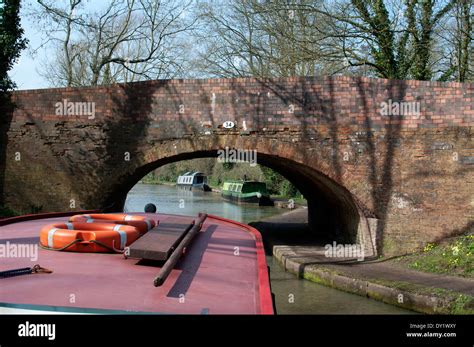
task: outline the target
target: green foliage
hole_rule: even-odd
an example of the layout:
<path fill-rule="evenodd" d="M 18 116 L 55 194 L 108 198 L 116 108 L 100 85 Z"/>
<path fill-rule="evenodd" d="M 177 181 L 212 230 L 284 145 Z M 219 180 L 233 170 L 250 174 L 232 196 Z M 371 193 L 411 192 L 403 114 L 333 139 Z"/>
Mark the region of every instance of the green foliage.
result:
<path fill-rule="evenodd" d="M 425 246 L 422 252 L 406 257 L 403 261 L 407 263 L 410 268 L 422 271 L 437 273 L 456 275 L 464 277 L 474 277 L 474 234 L 467 234 L 459 237 L 448 243 L 438 245 L 430 243 Z"/>
<path fill-rule="evenodd" d="M 0 19 L 0 92 L 4 92 L 11 89 L 15 86 L 8 75 L 8 71 L 12 68 L 14 63 L 19 58 L 21 50 L 25 48 L 27 43 L 26 39 L 22 38 L 23 30 L 21 27 L 19 14 L 20 6 L 20 0 L 3 0 L 3 15 Z"/>
<path fill-rule="evenodd" d="M 299 195 L 299 193 L 295 186 L 292 183 L 285 179 L 281 184 L 281 186 L 280 191 L 281 195 L 288 197 L 295 197 Z"/>
<path fill-rule="evenodd" d="M 270 194 L 291 198 L 299 196 L 300 194 L 294 185 L 277 172 L 269 168 L 261 166 L 261 168 L 264 178 L 265 183 L 266 181 L 268 192 L 269 190 Z"/>
<path fill-rule="evenodd" d="M 455 300 L 454 301 L 451 308 L 451 314 L 473 314 L 474 312 L 474 299 L 473 297 L 469 295 L 459 294 Z"/>
<path fill-rule="evenodd" d="M 283 176 L 282 176 L 273 170 L 267 167 L 266 167 L 261 166 L 261 170 L 265 179 L 265 181 L 267 184 L 267 188 L 270 194 L 279 194 L 279 189 L 281 184 L 284 179 Z"/>
<path fill-rule="evenodd" d="M 390 5 L 383 1 L 376 1 L 350 0 L 360 22 L 355 28 L 362 28 L 363 36 L 371 37 L 370 52 L 375 69 L 380 77 L 396 79 L 402 79 L 413 78 L 419 80 L 431 80 L 433 73 L 431 63 L 433 52 L 433 30 L 438 21 L 446 15 L 452 8 L 454 1 L 449 1 L 436 12 L 434 1 L 424 1 L 409 0 L 405 1 L 404 22 L 406 27 L 397 32 L 394 28 L 397 24 L 398 19 L 390 15 L 388 9 Z"/>

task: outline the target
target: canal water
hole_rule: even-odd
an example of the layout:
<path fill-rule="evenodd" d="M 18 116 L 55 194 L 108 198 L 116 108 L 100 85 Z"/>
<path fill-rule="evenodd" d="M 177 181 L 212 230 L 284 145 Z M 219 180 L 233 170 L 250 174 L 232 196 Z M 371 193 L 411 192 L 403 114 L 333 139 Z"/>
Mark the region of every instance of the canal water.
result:
<path fill-rule="evenodd" d="M 327 287 L 305 280 L 297 279 L 295 275 L 288 272 L 271 256 L 267 256 L 267 262 L 270 267 L 272 291 L 275 293 L 277 313 L 282 314 L 407 314 L 409 311 L 373 300 Z M 273 207 L 260 207 L 245 205 L 236 205 L 222 200 L 219 194 L 214 193 L 194 192 L 184 191 L 173 186 L 146 184 L 137 184 L 128 194 L 125 206 L 125 210 L 129 212 L 142 212 L 146 203 L 154 203 L 160 213 L 195 215 L 200 212 L 204 212 L 220 216 L 241 222 L 248 223 L 285 212 L 286 210 Z"/>
<path fill-rule="evenodd" d="M 267 206 L 263 207 L 249 206 L 245 207 L 228 202 L 221 199 L 220 194 L 212 192 L 186 191 L 173 186 L 164 185 L 142 184 L 137 184 L 129 193 L 125 205 L 125 210 L 131 212 L 143 212 L 144 206 L 148 203 L 154 203 L 160 213 L 170 214 L 197 215 L 200 211 L 245 223 L 259 220 L 282 212 L 282 209 Z"/>

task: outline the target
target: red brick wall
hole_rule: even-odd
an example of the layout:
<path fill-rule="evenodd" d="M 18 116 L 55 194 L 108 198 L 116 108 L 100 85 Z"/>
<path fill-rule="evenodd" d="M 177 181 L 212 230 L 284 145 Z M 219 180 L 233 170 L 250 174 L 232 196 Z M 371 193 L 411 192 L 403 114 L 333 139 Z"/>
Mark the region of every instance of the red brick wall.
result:
<path fill-rule="evenodd" d="M 299 183 L 307 196 L 319 201 L 327 201 L 329 207 L 315 219 L 340 208 L 349 212 L 333 215 L 345 222 L 351 218 L 350 207 L 359 202 L 359 207 L 368 216 L 379 218 L 378 237 L 387 253 L 399 253 L 451 234 L 458 233 L 472 225 L 474 202 L 473 168 L 474 84 L 412 81 L 398 81 L 343 77 L 316 77 L 312 78 L 286 78 L 263 81 L 254 79 L 221 79 L 152 81 L 106 87 L 52 89 L 14 92 L 13 98 L 17 105 L 9 125 L 5 164 L 2 168 L 5 186 L 2 198 L 7 205 L 22 212 L 29 212 L 33 207 L 44 211 L 68 210 L 72 199 L 77 209 L 104 207 L 113 200 L 120 200 L 136 181 L 154 167 L 173 160 L 202 155 L 226 146 L 258 150 L 264 164 L 275 167 Z M 95 103 L 95 120 L 84 116 L 57 116 L 54 104 L 63 100 Z M 380 115 L 381 104 L 389 101 L 419 102 L 421 114 L 402 117 Z M 229 119 L 238 123 L 235 129 L 224 129 L 221 124 Z M 130 152 L 130 161 L 124 160 L 126 152 Z M 21 161 L 14 159 L 20 153 Z"/>

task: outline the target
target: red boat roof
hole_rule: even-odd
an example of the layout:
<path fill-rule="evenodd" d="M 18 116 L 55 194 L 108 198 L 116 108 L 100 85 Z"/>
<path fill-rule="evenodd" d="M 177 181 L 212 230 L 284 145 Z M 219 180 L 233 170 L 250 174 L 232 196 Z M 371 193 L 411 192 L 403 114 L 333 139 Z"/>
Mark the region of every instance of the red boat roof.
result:
<path fill-rule="evenodd" d="M 80 312 L 120 312 L 190 314 L 269 314 L 273 313 L 266 263 L 260 235 L 256 230 L 246 225 L 209 215 L 201 230 L 162 286 L 154 287 L 153 280 L 160 270 L 158 266 L 140 265 L 138 259 L 126 259 L 119 254 L 79 253 L 50 251 L 39 248 L 37 261 L 26 258 L 4 257 L 0 262 L 0 271 L 33 266 L 37 263 L 46 268 L 53 270 L 53 274 L 36 274 L 0 279 L 0 305 L 28 308 L 34 307 L 70 310 L 76 308 Z M 0 244 L 27 244 L 38 245 L 40 229 L 46 224 L 67 221 L 68 217 L 54 217 L 22 221 L 0 227 Z M 150 218 L 163 222 L 172 215 L 139 213 Z M 184 222 L 197 217 L 180 216 Z M 239 255 L 234 254 L 238 248 Z"/>

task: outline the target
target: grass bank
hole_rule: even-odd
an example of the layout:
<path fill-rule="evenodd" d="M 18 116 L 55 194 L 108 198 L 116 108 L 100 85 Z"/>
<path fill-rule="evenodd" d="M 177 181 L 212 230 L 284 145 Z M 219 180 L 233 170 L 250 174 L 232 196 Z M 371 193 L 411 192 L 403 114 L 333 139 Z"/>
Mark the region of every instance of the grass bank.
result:
<path fill-rule="evenodd" d="M 400 265 L 414 270 L 432 273 L 453 275 L 468 278 L 474 278 L 474 236 L 473 232 L 453 238 L 447 239 L 437 244 L 433 243 L 427 244 L 422 251 L 393 260 Z"/>

